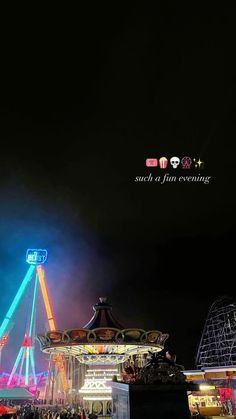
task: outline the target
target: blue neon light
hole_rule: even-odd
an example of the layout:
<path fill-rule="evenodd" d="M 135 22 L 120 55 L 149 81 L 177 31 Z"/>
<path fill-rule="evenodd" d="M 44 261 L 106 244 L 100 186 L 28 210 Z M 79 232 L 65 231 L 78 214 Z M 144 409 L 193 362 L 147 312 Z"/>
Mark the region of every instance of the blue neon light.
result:
<path fill-rule="evenodd" d="M 27 249 L 26 256 L 26 261 L 27 263 L 36 265 L 37 264 L 43 264 L 46 262 L 47 258 L 47 250 L 45 249 Z"/>
<path fill-rule="evenodd" d="M 30 266 L 24 278 L 16 295 L 12 303 L 0 328 L 0 339 L 2 336 L 7 328 L 12 316 L 14 313 L 25 290 L 28 283 L 31 279 L 35 266 L 31 265 L 33 266 Z"/>
<path fill-rule="evenodd" d="M 13 369 L 9 377 L 7 384 L 8 387 L 11 383 L 13 376 L 14 375 L 16 370 L 21 358 L 22 354 L 24 350 L 24 349 L 25 348 L 21 347 L 19 352 L 17 356 L 17 358 L 13 367 Z"/>
<path fill-rule="evenodd" d="M 30 357 L 29 353 L 29 349 L 31 348 L 28 347 L 24 349 L 26 350 L 26 354 L 26 356 L 25 354 L 26 360 L 25 375 L 25 385 L 28 385 L 29 383 L 29 355 Z"/>
<path fill-rule="evenodd" d="M 37 380 L 35 370 L 35 365 L 33 351 L 33 347 L 30 347 L 29 350 L 30 357 L 31 363 L 31 367 L 33 375 L 33 380 L 35 385 L 37 384 Z"/>
<path fill-rule="evenodd" d="M 35 317 L 35 311 L 36 299 L 37 293 L 38 279 L 38 275 L 36 274 L 34 289 L 33 301 L 32 306 L 31 315 L 30 324 L 29 333 L 29 337 L 33 336 L 32 335 L 33 326 Z"/>

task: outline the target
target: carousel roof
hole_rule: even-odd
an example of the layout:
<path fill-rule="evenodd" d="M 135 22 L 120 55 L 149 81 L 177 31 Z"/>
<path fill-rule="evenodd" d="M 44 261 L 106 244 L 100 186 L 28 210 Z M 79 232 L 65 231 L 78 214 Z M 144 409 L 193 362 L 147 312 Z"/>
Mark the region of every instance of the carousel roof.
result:
<path fill-rule="evenodd" d="M 93 309 L 95 312 L 91 320 L 82 328 L 91 330 L 97 328 L 106 327 L 110 327 L 120 329 L 124 329 L 124 328 L 113 315 L 112 312 L 112 306 L 107 302 L 107 298 L 105 297 L 99 297 L 99 302 L 94 305 Z"/>
<path fill-rule="evenodd" d="M 124 362 L 131 355 L 139 353 L 157 352 L 162 350 L 169 335 L 157 330 L 147 330 L 136 328 L 124 328 L 115 318 L 111 312 L 112 306 L 108 304 L 106 298 L 102 297 L 99 301 L 93 308 L 95 312 L 92 318 L 83 328 L 69 329 L 63 331 L 57 330 L 38 335 L 37 337 L 40 343 L 42 351 L 48 353 L 60 353 L 75 356 L 81 363 L 98 365 L 99 364 L 115 364 Z"/>

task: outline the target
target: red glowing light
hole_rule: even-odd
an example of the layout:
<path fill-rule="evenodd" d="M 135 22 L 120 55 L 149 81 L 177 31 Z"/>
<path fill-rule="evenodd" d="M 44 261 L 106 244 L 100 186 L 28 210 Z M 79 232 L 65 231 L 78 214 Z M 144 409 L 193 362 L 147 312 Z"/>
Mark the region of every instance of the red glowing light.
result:
<path fill-rule="evenodd" d="M 22 345 L 22 347 L 30 347 L 31 345 L 30 337 L 26 335 L 25 334 L 24 339 Z"/>
<path fill-rule="evenodd" d="M 219 388 L 220 398 L 221 401 L 229 400 L 232 399 L 232 389 L 230 388 Z"/>
<path fill-rule="evenodd" d="M 7 335 L 3 335 L 1 339 L 0 340 L 0 346 L 3 347 L 6 343 L 8 338 Z"/>

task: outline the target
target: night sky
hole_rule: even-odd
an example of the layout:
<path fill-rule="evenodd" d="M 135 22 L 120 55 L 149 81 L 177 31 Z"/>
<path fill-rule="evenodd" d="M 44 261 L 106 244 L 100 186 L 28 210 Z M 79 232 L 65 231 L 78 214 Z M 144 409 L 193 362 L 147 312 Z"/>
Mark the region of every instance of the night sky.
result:
<path fill-rule="evenodd" d="M 26 11 L 16 9 L 4 18 L 6 28 L 3 32 L 1 56 L 1 120 L 0 181 L 1 200 L 0 211 L 0 311 L 3 318 L 26 271 L 25 254 L 27 248 L 47 248 L 49 256 L 45 267 L 49 289 L 59 329 L 83 326 L 92 316 L 92 306 L 100 296 L 107 296 L 114 307 L 114 312 L 125 327 L 138 327 L 150 330 L 156 328 L 171 334 L 166 346 L 176 349 L 178 363 L 192 369 L 205 318 L 212 302 L 220 295 L 235 295 L 235 253 L 235 116 L 235 75 L 236 7 L 202 8 L 195 5 L 188 9 L 166 2 L 158 10 L 144 4 L 131 7 L 85 6 L 77 11 L 68 6 L 64 9 L 29 11 L 32 17 L 27 19 Z M 136 176 L 186 175 L 186 170 L 168 167 L 167 171 L 144 166 L 146 158 L 162 158 L 190 156 L 204 161 L 204 168 L 188 170 L 188 175 L 210 176 L 210 183 L 196 182 L 135 182 Z M 3 354 L 3 362 L 6 370 L 17 353 L 16 341 L 21 341 L 26 321 L 27 294 L 16 319 L 16 330 Z M 46 324 L 41 312 L 38 316 L 38 331 L 45 331 Z"/>

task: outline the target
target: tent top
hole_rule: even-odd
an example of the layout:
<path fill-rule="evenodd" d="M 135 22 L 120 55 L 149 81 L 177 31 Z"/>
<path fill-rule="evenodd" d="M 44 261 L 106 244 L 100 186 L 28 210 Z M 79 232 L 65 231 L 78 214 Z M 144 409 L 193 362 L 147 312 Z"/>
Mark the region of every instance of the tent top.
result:
<path fill-rule="evenodd" d="M 12 387 L 14 388 L 6 389 L 0 389 L 0 399 L 16 399 L 20 400 L 21 399 L 34 399 L 35 397 L 33 394 L 29 392 L 26 388 L 22 387 Z"/>

